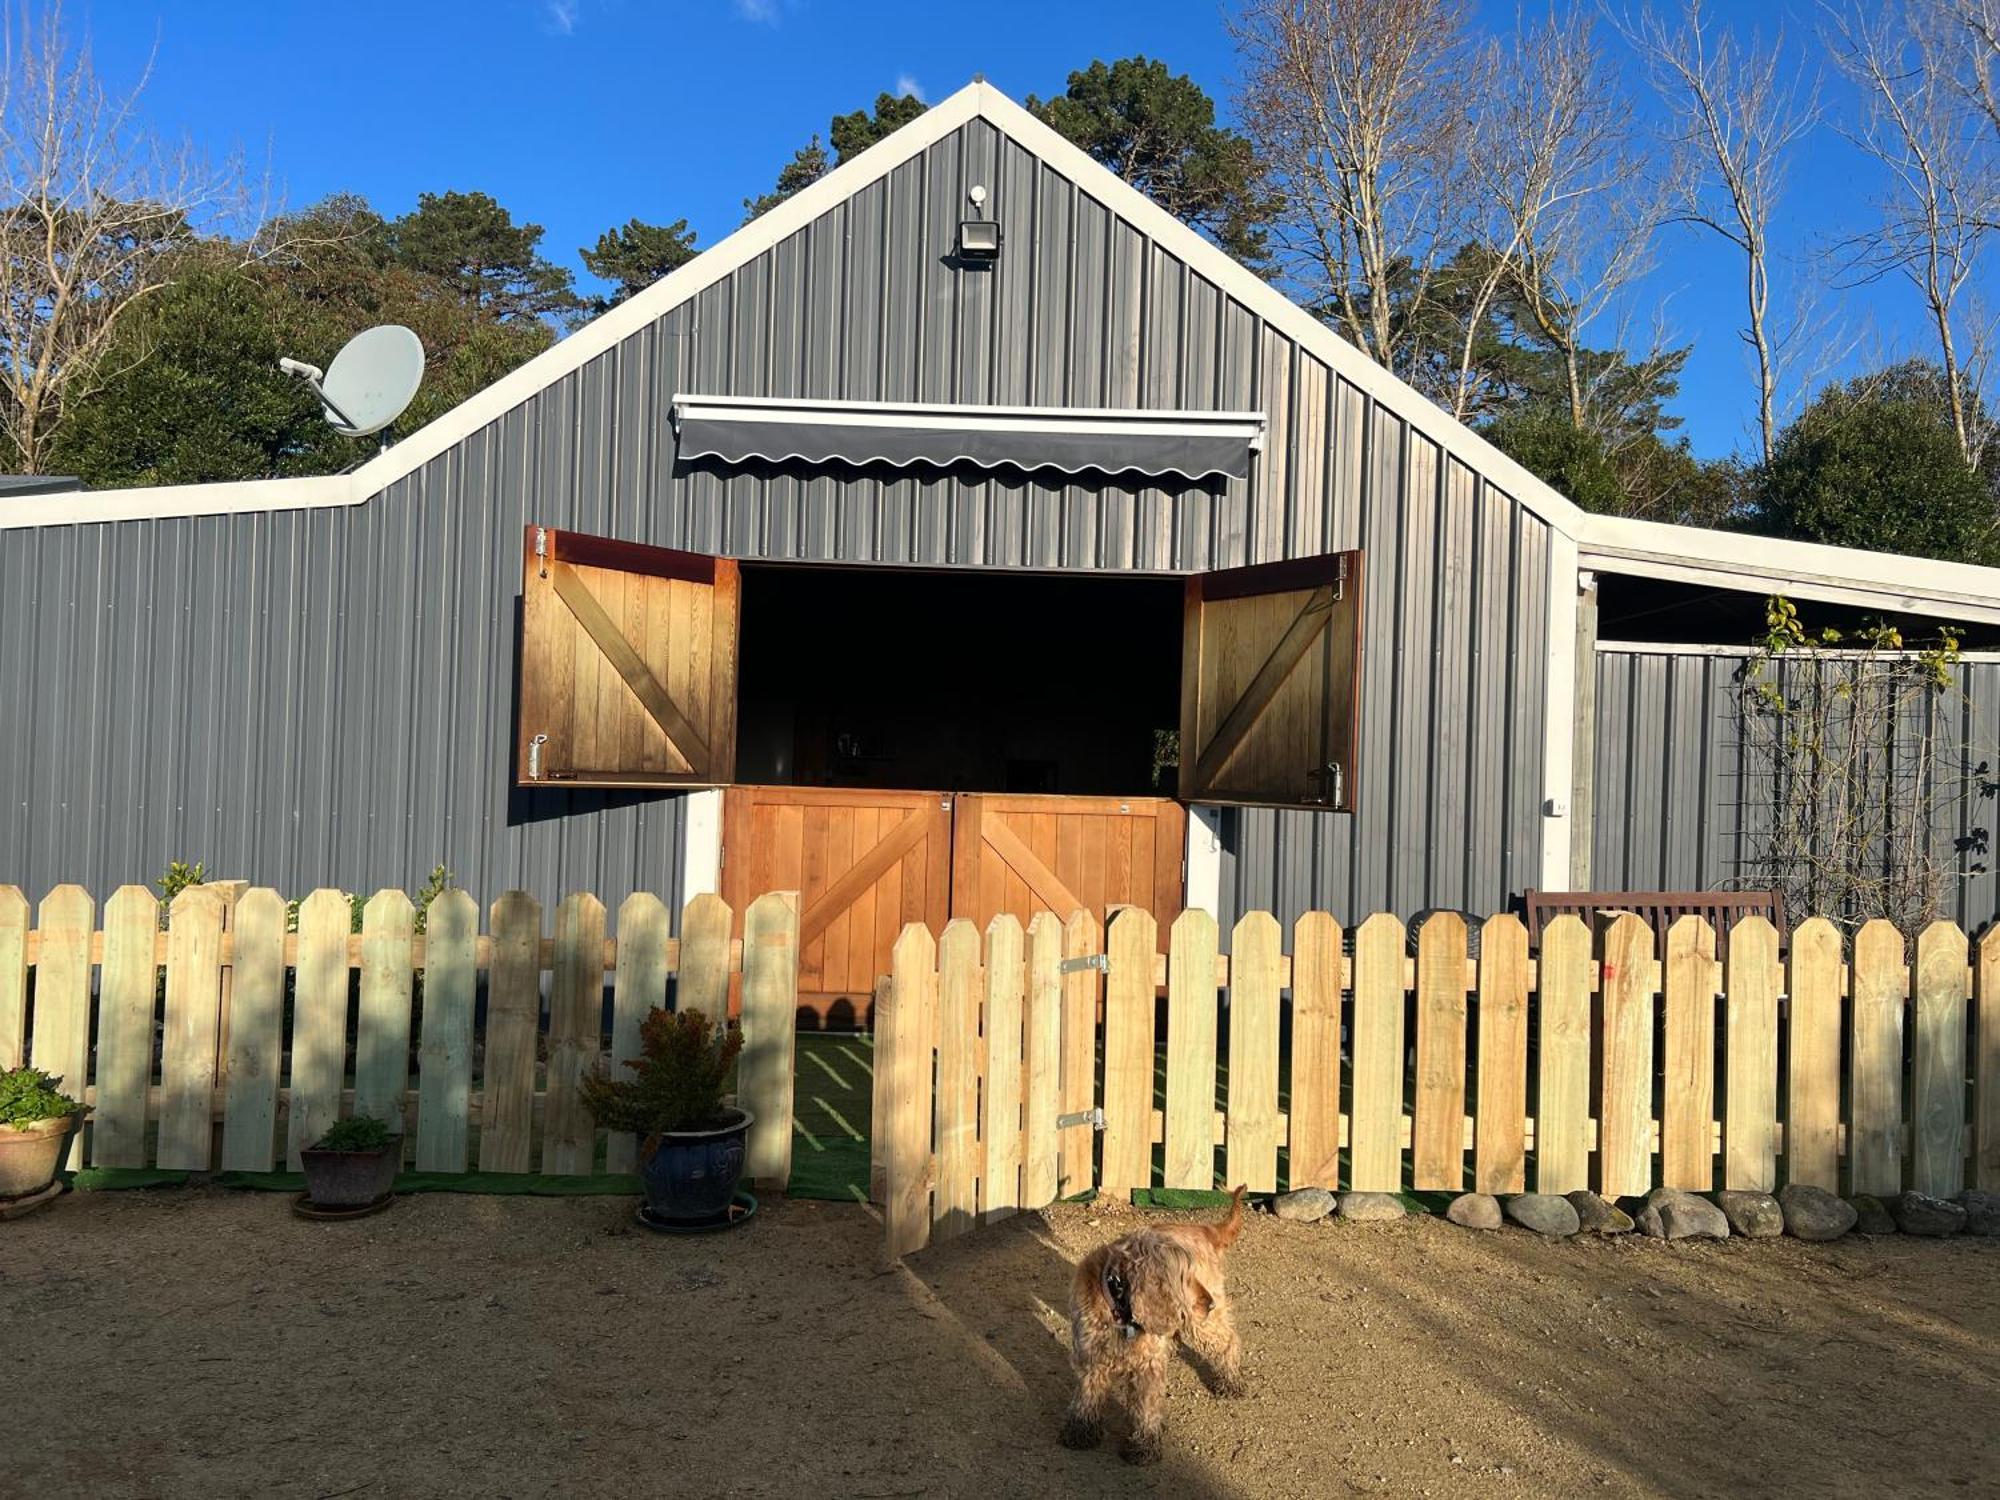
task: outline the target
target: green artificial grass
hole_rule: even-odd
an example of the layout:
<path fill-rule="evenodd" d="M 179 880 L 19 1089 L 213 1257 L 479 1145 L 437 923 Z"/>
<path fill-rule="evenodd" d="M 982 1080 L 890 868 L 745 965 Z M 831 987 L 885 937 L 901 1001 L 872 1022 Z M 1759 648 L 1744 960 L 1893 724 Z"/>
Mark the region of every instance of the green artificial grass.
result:
<path fill-rule="evenodd" d="M 801 1033 L 796 1039 L 793 1160 L 788 1197 L 864 1203 L 868 1201 L 872 1113 L 873 1037 L 868 1035 Z"/>
<path fill-rule="evenodd" d="M 77 1170 L 71 1182 L 77 1191 L 103 1191 L 141 1189 L 156 1187 L 185 1185 L 191 1176 L 188 1171 L 151 1168 L 111 1168 L 94 1167 Z"/>
<path fill-rule="evenodd" d="M 398 1174 L 393 1189 L 399 1193 L 450 1192 L 500 1196 L 521 1195 L 544 1196 L 637 1195 L 641 1190 L 637 1177 L 629 1174 L 576 1175 L 482 1172 L 451 1173 L 408 1171 Z M 305 1188 L 304 1174 L 285 1171 L 261 1172 L 235 1171 L 216 1174 L 212 1184 L 223 1188 L 258 1191 L 299 1191 Z"/>

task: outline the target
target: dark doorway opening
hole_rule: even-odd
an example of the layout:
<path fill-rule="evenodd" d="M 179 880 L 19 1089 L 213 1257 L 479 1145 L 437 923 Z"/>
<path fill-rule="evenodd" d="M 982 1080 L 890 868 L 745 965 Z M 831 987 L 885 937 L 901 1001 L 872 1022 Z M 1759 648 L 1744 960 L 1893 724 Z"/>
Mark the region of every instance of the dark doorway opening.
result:
<path fill-rule="evenodd" d="M 1179 579 L 1148 576 L 745 564 L 742 570 L 737 780 L 748 784 L 1129 796 L 1174 794 L 1173 744 L 1179 713 L 1183 585 Z"/>

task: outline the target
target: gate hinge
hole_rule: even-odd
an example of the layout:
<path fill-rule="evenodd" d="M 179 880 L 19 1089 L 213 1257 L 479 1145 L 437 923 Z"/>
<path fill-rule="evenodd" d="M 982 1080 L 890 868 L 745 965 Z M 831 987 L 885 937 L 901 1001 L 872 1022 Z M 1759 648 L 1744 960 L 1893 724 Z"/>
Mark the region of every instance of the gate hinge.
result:
<path fill-rule="evenodd" d="M 1345 588 L 1349 574 L 1349 561 L 1347 553 L 1340 553 L 1336 563 L 1336 577 L 1334 585 L 1333 596 L 1335 600 L 1344 600 Z"/>
<path fill-rule="evenodd" d="M 1111 967 L 1108 954 L 1092 954 L 1060 960 L 1059 973 L 1067 974 L 1094 970 L 1108 975 Z"/>
<path fill-rule="evenodd" d="M 549 736 L 545 734 L 537 734 L 529 740 L 527 774 L 530 780 L 541 780 L 542 746 L 547 743 Z"/>
<path fill-rule="evenodd" d="M 1059 1115 L 1056 1124 L 1058 1129 L 1065 1129 L 1088 1125 L 1094 1130 L 1103 1131 L 1106 1127 L 1106 1119 L 1102 1107 L 1096 1107 L 1086 1111 Z"/>
<path fill-rule="evenodd" d="M 544 578 L 548 576 L 547 562 L 548 550 L 547 540 L 548 536 L 547 529 L 543 527 L 536 527 L 535 554 L 539 563 L 539 576 Z"/>

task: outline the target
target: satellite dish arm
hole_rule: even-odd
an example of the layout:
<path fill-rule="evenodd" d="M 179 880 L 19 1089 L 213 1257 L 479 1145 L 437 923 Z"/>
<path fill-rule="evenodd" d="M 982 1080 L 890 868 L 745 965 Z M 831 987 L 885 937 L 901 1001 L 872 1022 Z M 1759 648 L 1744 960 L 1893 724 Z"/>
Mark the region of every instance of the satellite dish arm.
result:
<path fill-rule="evenodd" d="M 327 409 L 333 412 L 343 426 L 352 427 L 357 425 L 327 394 L 322 386 L 323 372 L 319 367 L 287 357 L 281 357 L 277 367 L 284 373 L 304 380 Z"/>

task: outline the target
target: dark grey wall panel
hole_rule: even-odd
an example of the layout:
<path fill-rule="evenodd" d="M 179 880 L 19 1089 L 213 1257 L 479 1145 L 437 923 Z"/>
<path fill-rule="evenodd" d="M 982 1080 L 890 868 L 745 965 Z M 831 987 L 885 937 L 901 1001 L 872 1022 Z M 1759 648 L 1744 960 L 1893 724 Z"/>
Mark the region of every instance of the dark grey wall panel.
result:
<path fill-rule="evenodd" d="M 1360 546 L 1367 551 L 1357 814 L 1227 813 L 1222 914 L 1329 906 L 1345 919 L 1442 903 L 1489 911 L 1538 878 L 1548 531 L 1544 524 L 1248 309 L 983 121 L 972 122 L 359 507 L 0 532 L 0 700 L 13 714 L 0 819 L 0 877 L 39 894 L 68 878 L 104 891 L 184 857 L 279 887 L 410 885 L 442 861 L 483 899 L 517 884 L 548 900 L 589 887 L 612 905 L 639 887 L 678 897 L 682 805 L 678 797 L 512 791 L 513 672 L 521 527 L 532 522 L 736 556 L 994 567 L 1187 571 Z M 668 405 L 678 392 L 966 402 L 1266 409 L 1272 429 L 1249 479 L 1203 489 L 975 473 L 834 473 L 784 466 L 676 465 Z M 948 257 L 967 187 L 986 185 L 1007 240 L 991 270 L 960 269 Z"/>
<path fill-rule="evenodd" d="M 1602 889 L 1682 889 L 1757 888 L 1769 879 L 1764 859 L 1777 800 L 1763 738 L 1743 732 L 1740 681 L 1750 655 L 1616 649 L 1598 653 L 1592 886 Z M 1989 788 L 2000 779 L 2000 663 L 1983 659 L 1958 665 L 1949 686 L 1883 738 L 1883 775 L 1927 776 L 1933 789 L 1932 857 L 1947 871 L 1944 914 L 1975 930 L 2000 916 L 2000 883 L 1994 872 L 1996 833 L 2000 833 L 2000 798 Z M 1782 664 L 1780 681 L 1788 695 L 1797 691 L 1799 674 L 1816 669 L 1804 662 Z M 1929 739 L 1929 763 L 1921 765 L 1918 747 Z"/>

